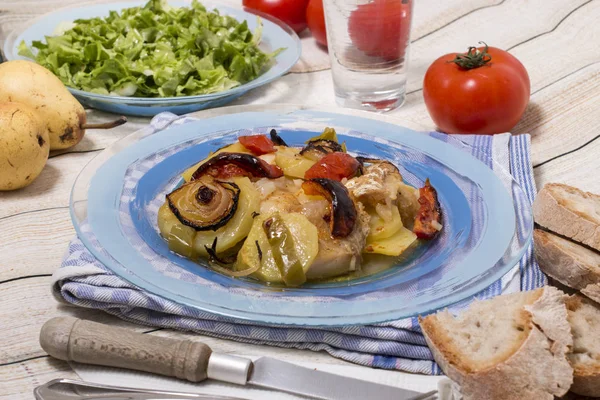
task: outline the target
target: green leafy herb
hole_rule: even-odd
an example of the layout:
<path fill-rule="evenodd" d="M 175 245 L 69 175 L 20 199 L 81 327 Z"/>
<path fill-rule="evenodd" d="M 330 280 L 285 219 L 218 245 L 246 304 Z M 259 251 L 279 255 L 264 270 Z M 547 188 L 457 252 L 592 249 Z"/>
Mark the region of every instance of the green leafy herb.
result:
<path fill-rule="evenodd" d="M 150 97 L 174 97 L 215 93 L 235 87 L 255 79 L 271 66 L 273 59 L 283 48 L 269 54 L 258 49 L 262 27 L 260 19 L 255 33 L 250 32 L 246 21 L 240 22 L 230 16 L 220 15 L 217 10 L 209 11 L 196 0 L 188 7 L 177 8 L 169 6 L 165 0 L 150 0 L 145 6 L 125 9 L 120 14 L 112 10 L 107 18 L 96 18 L 74 21 L 74 25 L 59 36 L 46 36 L 45 41 L 33 41 L 30 48 L 24 41 L 19 45 L 19 54 L 35 60 L 58 76 L 66 86 L 89 92 L 119 96 Z"/>

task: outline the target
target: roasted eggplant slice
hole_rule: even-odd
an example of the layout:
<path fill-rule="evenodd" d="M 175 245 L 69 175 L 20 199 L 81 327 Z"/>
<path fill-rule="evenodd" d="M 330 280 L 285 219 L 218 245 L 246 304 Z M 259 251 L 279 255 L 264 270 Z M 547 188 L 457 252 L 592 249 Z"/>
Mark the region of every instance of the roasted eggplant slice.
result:
<path fill-rule="evenodd" d="M 343 148 L 340 144 L 335 141 L 323 139 L 318 139 L 309 142 L 300 152 L 299 154 L 314 161 L 318 161 L 323 157 L 328 154 L 336 152 L 344 152 Z"/>
<path fill-rule="evenodd" d="M 246 176 L 252 178 L 265 178 L 274 179 L 283 176 L 283 172 L 280 168 L 250 154 L 238 153 L 229 153 L 226 152 L 218 154 L 211 158 L 201 165 L 198 168 L 192 175 L 192 180 L 197 180 L 203 176 L 207 175 L 222 179 L 226 179 L 235 176 Z"/>
<path fill-rule="evenodd" d="M 415 220 L 413 231 L 419 239 L 431 239 L 437 235 L 442 228 L 442 214 L 436 191 L 431 185 L 428 178 L 424 187 L 419 189 L 420 196 L 418 200 L 420 207 Z"/>
<path fill-rule="evenodd" d="M 345 238 L 352 232 L 356 223 L 357 215 L 356 207 L 345 186 L 340 182 L 324 178 L 316 178 L 303 182 L 302 187 L 305 193 L 309 195 L 320 195 L 328 199 L 331 205 L 331 213 L 328 220 L 330 227 L 332 236 L 336 238 Z"/>
<path fill-rule="evenodd" d="M 365 164 L 384 164 L 390 166 L 396 171 L 400 174 L 400 171 L 397 166 L 390 162 L 390 161 L 378 159 L 370 158 L 359 156 L 358 156 L 354 158 L 361 164 L 361 171 L 365 171 Z"/>
<path fill-rule="evenodd" d="M 270 134 L 271 141 L 276 145 L 280 146 L 289 147 L 285 141 L 281 138 L 275 129 L 271 129 Z"/>
<path fill-rule="evenodd" d="M 166 196 L 169 207 L 181 223 L 199 231 L 216 230 L 226 224 L 233 216 L 237 209 L 240 191 L 239 186 L 232 182 L 225 182 L 217 180 L 208 174 L 198 180 L 194 180 L 183 185 Z"/>

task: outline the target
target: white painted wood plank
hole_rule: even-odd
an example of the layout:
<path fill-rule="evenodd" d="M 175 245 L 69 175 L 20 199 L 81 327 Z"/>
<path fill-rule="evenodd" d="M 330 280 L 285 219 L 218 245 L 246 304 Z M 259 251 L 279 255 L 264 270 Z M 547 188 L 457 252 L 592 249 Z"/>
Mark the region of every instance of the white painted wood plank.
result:
<path fill-rule="evenodd" d="M 39 331 L 44 323 L 52 317 L 66 315 L 87 319 L 135 330 L 139 332 L 152 330 L 153 327 L 131 324 L 98 310 L 59 305 L 51 295 L 49 289 L 50 277 L 38 277 L 0 284 L 0 335 L 3 339 L 0 349 L 0 364 L 9 363 L 45 354 L 39 345 Z M 283 360 L 314 361 L 332 364 L 345 364 L 342 360 L 334 359 L 323 353 L 308 352 L 294 349 L 287 349 L 265 346 L 244 344 L 195 334 L 168 330 L 162 330 L 151 334 L 172 337 L 184 337 L 195 340 L 202 340 L 210 346 L 220 352 L 253 355 L 270 355 Z"/>
<path fill-rule="evenodd" d="M 590 0 L 553 1 L 533 0 L 524 2 L 520 0 L 507 0 L 499 6 L 480 10 L 469 15 L 413 44 L 411 51 L 410 65 L 411 65 L 408 87 L 409 92 L 422 87 L 422 79 L 429 65 L 440 56 L 447 53 L 466 51 L 469 46 L 477 45 L 477 41 L 484 41 L 493 46 L 505 49 L 515 45 L 536 35 L 551 30 L 572 10 Z M 592 2 L 583 7 L 580 11 L 570 16 L 565 25 L 571 27 L 569 37 L 573 31 L 598 32 L 597 26 L 593 21 L 597 21 L 600 4 Z M 579 46 L 585 46 L 586 50 L 597 42 L 586 43 L 577 41 L 578 46 L 573 46 L 573 39 L 565 36 L 564 41 L 570 41 L 571 46 L 561 42 L 560 49 L 571 54 L 575 52 L 582 57 L 589 57 L 579 52 Z M 554 60 L 558 53 L 545 51 L 543 60 L 549 64 L 560 64 Z M 531 62 L 535 61 L 531 56 L 518 53 L 518 57 L 528 69 Z M 537 88 L 538 83 L 546 79 L 544 74 L 533 73 L 532 78 L 533 87 Z M 597 45 L 594 53 L 600 50 Z M 570 60 L 578 63 L 580 60 Z"/>
<path fill-rule="evenodd" d="M 33 399 L 33 389 L 51 380 L 60 378 L 73 379 L 79 379 L 75 372 L 71 369 L 68 363 L 47 357 L 24 362 L 0 367 L 0 400 L 29 400 Z"/>
<path fill-rule="evenodd" d="M 600 118 L 600 62 L 581 70 L 533 95 L 527 111 L 519 125 L 515 128 L 515 132 L 529 132 L 532 136 L 532 165 L 537 165 L 553 157 L 575 149 L 599 134 L 598 125 Z"/>
<path fill-rule="evenodd" d="M 528 0 L 449 0 L 443 3 L 433 0 L 418 0 L 415 11 L 413 39 L 424 37 L 413 44 L 409 90 L 419 89 L 424 72 L 434 59 L 448 52 L 463 51 L 479 39 L 506 49 L 541 33 L 536 39 L 517 46 L 512 51 L 528 68 L 534 93 L 530 108 L 515 132 L 531 132 L 533 136 L 532 162 L 538 163 L 579 146 L 593 137 L 599 119 L 599 66 L 590 64 L 600 61 L 600 25 L 600 2 L 590 2 L 564 19 L 570 11 L 584 4 L 586 0 L 557 1 Z M 70 314 L 124 326 L 133 326 L 100 312 L 59 306 L 50 296 L 47 278 L 39 277 L 10 282 L 0 285 L 0 335 L 6 340 L 0 348 L 0 363 L 43 354 L 36 341 L 39 328 L 50 316 Z M 0 258 L 0 281 L 33 274 L 51 272 L 73 232 L 65 210 L 51 210 L 38 215 L 28 214 L 1 221 L 0 253 L 7 256 Z M 33 185 L 22 191 L 0 194 L 0 218 L 18 212 L 67 205 L 70 189 L 77 173 L 95 154 L 65 154 L 50 161 L 48 167 Z M 334 106 L 333 89 L 329 70 L 315 73 L 289 75 L 272 84 L 243 96 L 233 104 L 297 103 L 318 106 Z M 582 149 L 534 169 L 538 187 L 549 182 L 562 182 L 600 193 L 600 184 L 592 172 L 599 168 L 600 139 Z M 66 364 L 43 358 L 0 368 L 0 398 L 30 398 L 33 387 L 55 377 L 72 377 Z M 58 4 L 77 3 L 73 0 L 43 1 L 45 2 L 5 0 L 0 3 L 0 43 L 6 31 L 36 14 L 52 10 Z M 324 354 L 259 346 L 242 345 L 235 342 L 204 338 L 212 346 L 222 351 L 255 355 L 274 355 L 282 359 L 343 363 Z M 149 120 L 141 118 L 113 131 L 91 131 L 73 151 L 85 151 L 102 148 L 144 125 Z M 421 92 L 408 95 L 405 106 L 390 114 L 404 120 L 415 122 L 429 129 L 434 128 L 424 106 Z M 90 121 L 105 121 L 109 117 L 93 110 L 89 115 Z M 162 330 L 159 335 L 191 335 Z M 30 255 L 24 245 L 35 242 Z M 44 236 L 44 225 L 51 227 L 48 232 Z M 454 23 L 450 21 L 468 13 Z M 148 328 L 135 326 L 138 331 Z M 543 34 L 558 26 L 554 32 Z"/>
<path fill-rule="evenodd" d="M 28 211 L 56 207 L 63 207 L 69 205 L 69 199 L 71 188 L 77 176 L 81 170 L 96 154 L 94 153 L 75 153 L 50 159 L 37 179 L 28 186 L 19 190 L 8 192 L 0 192 L 0 218 L 11 215 Z"/>
<path fill-rule="evenodd" d="M 554 31 L 522 44 L 509 51 L 523 62 L 530 76 L 532 87 L 532 93 L 536 91 L 559 80 L 559 79 L 595 62 L 600 62 L 600 26 L 596 23 L 600 18 L 600 2 L 594 1 L 586 3 L 565 19 Z M 574 9 L 577 2 L 561 2 Z M 565 105 L 569 104 L 565 101 Z"/>
<path fill-rule="evenodd" d="M 494 7 L 506 0 L 472 0 L 468 1 L 460 0 L 446 0 L 442 1 L 436 0 L 415 0 L 413 5 L 414 9 L 411 34 L 411 40 L 418 40 L 427 35 L 469 14 L 484 8 Z"/>
<path fill-rule="evenodd" d="M 27 214 L 23 214 L 1 220 L 0 243 L 0 282 L 25 276 L 44 274 L 51 274 L 59 267 L 66 250 L 68 242 L 75 236 L 75 231 L 72 225 L 68 208 L 41 211 L 35 211 Z"/>
<path fill-rule="evenodd" d="M 600 194 L 600 182 L 597 171 L 600 171 L 600 138 L 579 151 L 564 156 L 534 169 L 534 173 L 538 189 L 547 183 L 563 183 L 569 185 L 575 186 L 585 191 Z"/>
<path fill-rule="evenodd" d="M 68 306 L 59 305 L 50 293 L 50 277 L 37 277 L 0 284 L 0 337 L 2 337 L 2 345 L 0 349 L 0 364 L 8 363 L 45 354 L 39 345 L 39 331 L 43 324 L 49 319 L 55 316 L 67 315 L 125 327 L 130 327 L 139 331 L 144 331 L 152 329 L 123 321 L 102 311 Z"/>

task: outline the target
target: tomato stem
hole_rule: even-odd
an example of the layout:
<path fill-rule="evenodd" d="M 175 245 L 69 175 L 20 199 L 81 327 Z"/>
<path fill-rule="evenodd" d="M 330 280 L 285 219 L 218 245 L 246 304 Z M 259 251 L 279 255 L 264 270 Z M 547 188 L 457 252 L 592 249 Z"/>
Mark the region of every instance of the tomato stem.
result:
<path fill-rule="evenodd" d="M 491 55 L 487 52 L 488 50 L 488 45 L 484 42 L 478 42 L 486 47 L 481 51 L 473 46 L 468 48 L 467 53 L 461 54 L 456 55 L 455 59 L 448 61 L 448 63 L 453 63 L 457 64 L 460 68 L 468 70 L 480 67 L 485 65 L 489 63 L 492 59 Z"/>

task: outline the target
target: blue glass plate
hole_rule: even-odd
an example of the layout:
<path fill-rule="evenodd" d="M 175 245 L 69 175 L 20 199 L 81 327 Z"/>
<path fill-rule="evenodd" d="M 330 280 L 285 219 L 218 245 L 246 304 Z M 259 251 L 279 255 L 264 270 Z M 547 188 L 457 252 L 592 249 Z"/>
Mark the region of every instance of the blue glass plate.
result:
<path fill-rule="evenodd" d="M 141 138 L 128 138 L 88 165 L 75 185 L 72 197 L 72 216 L 78 234 L 94 255 L 117 275 L 148 291 L 184 305 L 221 315 L 259 322 L 295 325 L 339 325 L 376 323 L 424 313 L 459 301 L 479 292 L 500 278 L 520 259 L 531 239 L 532 221 L 529 208 L 517 214 L 515 204 L 527 204 L 525 194 L 506 172 L 493 173 L 485 154 L 478 154 L 481 160 L 453 144 L 400 126 L 367 118 L 306 110 L 297 110 L 292 112 L 245 112 L 208 118 L 169 128 Z M 301 145 L 306 139 L 319 133 L 326 126 L 335 127 L 341 140 L 345 141 L 350 152 L 366 156 L 387 159 L 399 166 L 405 181 L 419 187 L 427 177 L 438 192 L 444 217 L 444 230 L 435 240 L 421 244 L 393 267 L 368 276 L 352 280 L 308 284 L 299 288 L 275 288 L 255 280 L 229 277 L 170 252 L 158 232 L 156 216 L 165 195 L 181 182 L 180 173 L 218 148 L 235 141 L 239 135 L 267 132 L 274 127 L 290 145 Z"/>
<path fill-rule="evenodd" d="M 167 111 L 180 115 L 203 109 L 223 106 L 244 94 L 250 90 L 269 83 L 287 73 L 299 59 L 301 54 L 301 46 L 299 38 L 289 26 L 273 17 L 255 11 L 251 12 L 221 5 L 213 5 L 208 2 L 201 2 L 210 10 L 215 8 L 225 15 L 230 15 L 240 21 L 246 20 L 250 29 L 254 31 L 257 25 L 257 14 L 263 20 L 263 29 L 260 47 L 264 52 L 271 52 L 279 48 L 286 48 L 274 59 L 274 65 L 256 79 L 245 84 L 219 93 L 193 96 L 164 98 L 147 98 L 112 96 L 86 92 L 76 89 L 68 88 L 71 93 L 85 106 L 119 114 L 142 116 L 153 116 L 163 111 Z M 24 27 L 11 32 L 6 41 L 3 50 L 7 60 L 27 59 L 18 55 L 18 47 L 23 39 L 29 46 L 33 40 L 41 40 L 46 36 L 52 36 L 59 25 L 79 19 L 108 16 L 111 10 L 118 10 L 143 5 L 144 2 L 129 2 L 88 5 L 61 9 L 40 17 Z M 184 1 L 168 1 L 171 6 L 185 6 L 190 4 Z"/>

